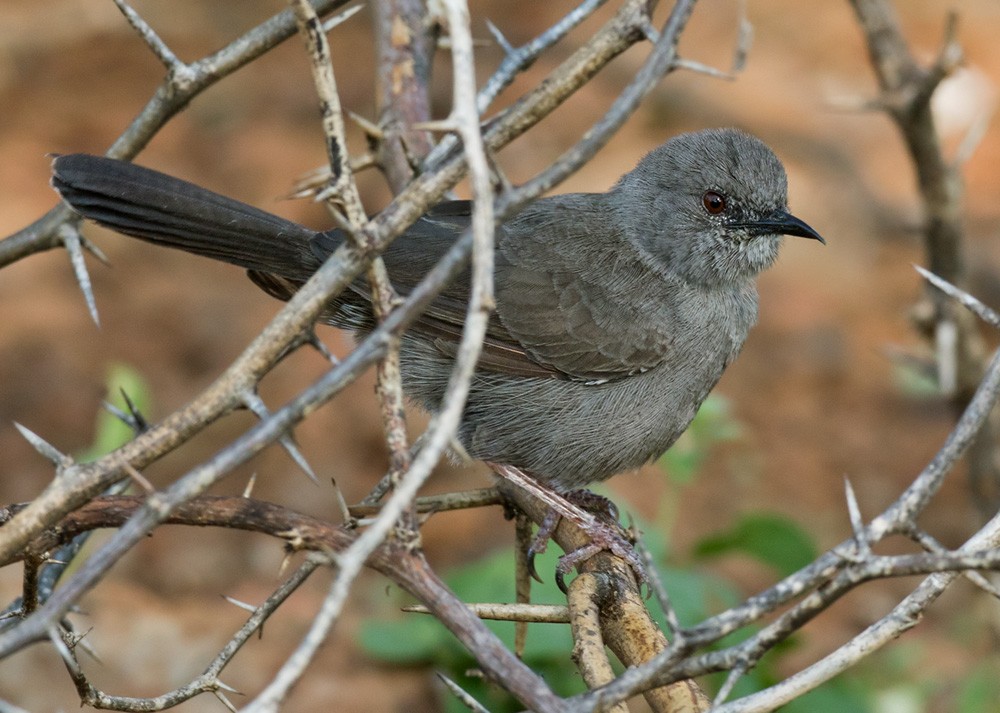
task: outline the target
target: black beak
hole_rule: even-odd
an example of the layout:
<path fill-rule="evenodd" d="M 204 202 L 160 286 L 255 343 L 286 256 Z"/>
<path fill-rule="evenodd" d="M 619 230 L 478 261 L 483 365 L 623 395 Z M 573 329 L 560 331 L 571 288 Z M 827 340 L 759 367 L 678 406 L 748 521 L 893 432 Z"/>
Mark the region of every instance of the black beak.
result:
<path fill-rule="evenodd" d="M 743 224 L 737 227 L 744 227 L 759 235 L 774 234 L 781 234 L 814 239 L 825 245 L 826 241 L 820 234 L 803 221 L 783 210 L 779 209 L 767 216 L 755 221 Z"/>

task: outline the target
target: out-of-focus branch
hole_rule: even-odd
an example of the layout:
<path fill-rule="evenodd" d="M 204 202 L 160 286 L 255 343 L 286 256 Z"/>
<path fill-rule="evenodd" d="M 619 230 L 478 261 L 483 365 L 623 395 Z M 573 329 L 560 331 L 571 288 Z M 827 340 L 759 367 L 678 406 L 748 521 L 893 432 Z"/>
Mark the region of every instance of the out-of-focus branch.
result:
<path fill-rule="evenodd" d="M 958 287 L 965 286 L 966 276 L 963 253 L 962 194 L 961 161 L 948 161 L 943 154 L 932 113 L 931 99 L 938 86 L 963 62 L 963 52 L 956 38 L 957 16 L 953 13 L 947 17 L 942 45 L 934 62 L 927 67 L 920 65 L 910 52 L 890 0 L 850 0 L 866 40 L 871 61 L 882 93 L 875 103 L 891 117 L 899 130 L 913 162 L 924 213 L 923 238 L 930 271 Z M 983 344 L 971 315 L 929 287 L 928 298 L 915 312 L 916 324 L 935 349 L 939 387 L 951 400 L 957 414 L 962 411 L 982 377 L 986 356 Z M 1000 500 L 1000 416 L 991 416 L 989 425 L 977 439 L 969 453 L 969 476 L 975 498 L 984 513 L 991 513 Z"/>
<path fill-rule="evenodd" d="M 419 164 L 434 146 L 429 132 L 413 127 L 430 120 L 430 90 L 432 65 L 438 31 L 438 18 L 428 16 L 426 3 L 416 0 L 387 0 L 371 4 L 374 17 L 377 55 L 376 89 L 379 137 L 368 137 L 376 152 L 376 161 L 383 171 L 394 194 L 400 192 L 413 177 L 413 165 Z"/>
<path fill-rule="evenodd" d="M 204 693 L 213 693 L 231 710 L 235 710 L 225 697 L 224 692 L 235 690 L 222 682 L 220 677 L 222 672 L 252 635 L 260 631 L 264 623 L 291 594 L 297 590 L 325 559 L 323 554 L 309 558 L 259 606 L 250 608 L 251 615 L 201 674 L 186 684 L 173 690 L 154 697 L 142 698 L 110 695 L 95 687 L 78 666 L 71 674 L 78 691 L 82 705 L 88 705 L 99 709 L 125 711 L 162 710 L 173 707 Z M 205 513 L 194 514 L 195 519 L 203 519 Z M 102 504 L 92 501 L 88 506 Z"/>
<path fill-rule="evenodd" d="M 929 67 L 920 66 L 910 52 L 891 4 L 886 0 L 851 0 L 867 42 L 868 49 L 882 93 L 878 104 L 895 120 L 913 159 L 927 220 L 925 231 L 930 270 L 952 283 L 962 285 L 964 274 L 961 216 L 961 179 L 954 166 L 945 161 L 936 130 L 929 100 L 942 81 L 962 63 L 962 52 L 956 38 L 956 16 L 948 17 L 943 45 L 935 62 Z"/>
<path fill-rule="evenodd" d="M 429 132 L 416 130 L 412 126 L 430 119 L 430 80 L 437 30 L 437 20 L 427 16 L 424 3 L 413 0 L 389 0 L 372 5 L 377 53 L 375 77 L 379 119 L 377 136 L 369 135 L 369 145 L 393 192 L 399 193 L 412 178 L 412 166 L 430 151 L 432 142 Z M 411 455 L 408 447 L 400 366 L 399 339 L 394 337 L 377 371 L 376 385 L 390 458 L 387 482 L 394 485 L 411 466 Z M 380 258 L 373 263 L 368 276 L 378 319 L 383 319 L 398 299 Z M 371 500 L 378 500 L 382 494 L 372 493 Z"/>

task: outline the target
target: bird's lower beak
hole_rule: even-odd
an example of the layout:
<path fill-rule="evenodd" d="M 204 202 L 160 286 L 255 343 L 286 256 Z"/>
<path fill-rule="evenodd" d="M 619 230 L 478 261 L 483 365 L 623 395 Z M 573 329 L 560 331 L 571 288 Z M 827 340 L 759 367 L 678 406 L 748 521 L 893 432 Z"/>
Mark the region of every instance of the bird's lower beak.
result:
<path fill-rule="evenodd" d="M 826 245 L 825 239 L 805 222 L 783 210 L 777 210 L 768 216 L 747 226 L 760 234 L 781 234 L 814 239 Z"/>

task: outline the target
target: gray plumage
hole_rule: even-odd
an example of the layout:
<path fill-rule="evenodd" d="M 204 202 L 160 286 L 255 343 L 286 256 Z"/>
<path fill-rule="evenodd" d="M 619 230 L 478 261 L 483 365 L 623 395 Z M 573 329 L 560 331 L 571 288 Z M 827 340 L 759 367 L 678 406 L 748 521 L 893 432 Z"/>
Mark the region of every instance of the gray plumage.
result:
<path fill-rule="evenodd" d="M 463 446 L 476 458 L 516 466 L 559 491 L 577 488 L 639 466 L 663 453 L 686 429 L 700 405 L 739 351 L 757 316 L 756 275 L 775 261 L 783 234 L 823 239 L 803 222 L 787 213 L 786 173 L 777 157 L 759 140 L 730 128 L 679 135 L 651 152 L 607 193 L 559 195 L 538 200 L 498 228 L 496 243 L 496 304 L 459 433 Z M 83 215 L 123 233 L 246 267 L 252 280 L 275 298 L 287 299 L 343 240 L 338 230 L 320 233 L 163 174 L 114 160 L 76 154 L 55 159 L 53 184 L 72 207 Z M 402 339 L 403 385 L 409 397 L 428 410 L 435 410 L 444 391 L 464 317 L 469 281 L 468 271 L 447 287 Z M 470 223 L 470 203 L 455 200 L 433 208 L 383 254 L 395 288 L 405 295 Z M 330 303 L 324 319 L 333 325 L 361 333 L 372 329 L 373 318 L 366 285 L 361 281 Z"/>

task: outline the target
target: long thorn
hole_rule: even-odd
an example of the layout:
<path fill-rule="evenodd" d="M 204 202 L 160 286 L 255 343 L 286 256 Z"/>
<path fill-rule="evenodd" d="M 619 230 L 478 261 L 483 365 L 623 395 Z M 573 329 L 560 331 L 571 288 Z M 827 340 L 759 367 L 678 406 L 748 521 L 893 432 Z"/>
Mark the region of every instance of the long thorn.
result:
<path fill-rule="evenodd" d="M 923 278 L 947 295 L 958 301 L 992 327 L 1000 329 L 1000 314 L 989 307 L 976 298 L 942 278 L 918 265 L 913 266 Z"/>
<path fill-rule="evenodd" d="M 60 227 L 59 236 L 66 250 L 70 257 L 72 269 L 83 294 L 90 314 L 95 324 L 100 328 L 100 320 L 89 274 L 87 270 L 81 243 L 81 237 L 76 226 L 67 223 Z"/>
<path fill-rule="evenodd" d="M 52 462 L 58 467 L 66 467 L 74 463 L 71 457 L 63 453 L 32 431 L 18 422 L 14 422 L 14 425 L 20 433 L 32 446 L 37 452 Z"/>
<path fill-rule="evenodd" d="M 138 33 L 154 54 L 169 71 L 175 71 L 184 65 L 152 28 L 140 15 L 123 0 L 114 0 L 116 5 L 129 23 Z"/>

